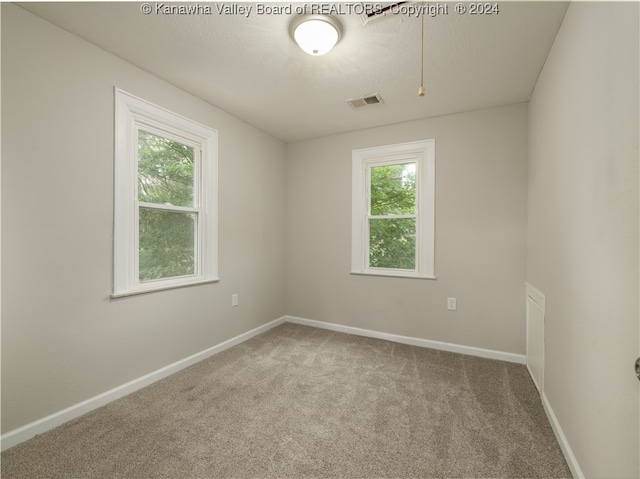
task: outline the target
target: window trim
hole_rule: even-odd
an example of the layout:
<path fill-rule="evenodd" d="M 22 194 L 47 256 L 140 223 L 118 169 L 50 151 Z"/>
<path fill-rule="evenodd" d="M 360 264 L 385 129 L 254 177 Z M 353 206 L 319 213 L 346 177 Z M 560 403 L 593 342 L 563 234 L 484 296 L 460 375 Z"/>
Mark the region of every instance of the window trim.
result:
<path fill-rule="evenodd" d="M 112 298 L 219 281 L 218 272 L 218 195 L 217 174 L 218 154 L 217 150 L 218 136 L 217 131 L 119 89 L 115 87 L 114 204 L 114 270 Z M 198 210 L 198 229 L 196 233 L 199 240 L 194 253 L 196 261 L 196 273 L 192 275 L 141 282 L 137 276 L 138 249 L 138 209 L 145 204 L 138 201 L 137 182 L 137 130 L 145 126 L 156 132 L 166 133 L 169 138 L 185 142 L 198 149 L 199 164 L 194 167 L 194 175 L 198 176 L 194 187 L 194 208 Z"/>
<path fill-rule="evenodd" d="M 435 243 L 435 139 L 426 140 L 362 149 L 352 150 L 352 245 L 351 274 L 428 279 L 435 279 L 434 263 Z M 417 215 L 416 226 L 416 270 L 411 270 L 384 268 L 373 268 L 368 266 L 369 244 L 368 231 L 369 209 L 369 170 L 372 165 L 398 164 L 416 161 L 416 191 Z"/>

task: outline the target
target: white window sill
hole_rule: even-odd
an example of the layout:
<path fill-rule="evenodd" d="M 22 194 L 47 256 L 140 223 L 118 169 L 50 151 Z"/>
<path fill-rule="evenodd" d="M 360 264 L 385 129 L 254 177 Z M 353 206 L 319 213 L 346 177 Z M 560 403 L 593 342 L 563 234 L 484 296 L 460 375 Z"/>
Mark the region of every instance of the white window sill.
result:
<path fill-rule="evenodd" d="M 114 299 L 155 292 L 173 289 L 220 282 L 220 278 L 213 278 L 211 279 L 201 280 L 197 281 L 189 282 L 178 284 L 151 286 L 149 287 L 147 286 L 143 289 L 132 290 L 118 293 L 114 293 L 110 295 L 111 299 Z"/>
<path fill-rule="evenodd" d="M 392 277 L 412 279 L 427 280 L 435 280 L 438 279 L 434 276 L 425 276 L 413 274 L 406 273 L 381 271 L 380 272 L 370 271 L 351 271 L 352 275 L 374 276 L 387 277 Z"/>

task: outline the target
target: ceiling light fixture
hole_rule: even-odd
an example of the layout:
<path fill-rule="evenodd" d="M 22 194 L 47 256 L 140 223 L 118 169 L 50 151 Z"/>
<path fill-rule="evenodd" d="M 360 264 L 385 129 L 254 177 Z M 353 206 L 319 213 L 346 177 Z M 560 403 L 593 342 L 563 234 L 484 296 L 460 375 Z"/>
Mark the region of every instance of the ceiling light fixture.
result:
<path fill-rule="evenodd" d="M 342 36 L 342 25 L 338 19 L 329 15 L 324 15 L 313 14 L 309 15 L 302 15 L 294 18 L 290 25 L 290 33 L 292 37 L 302 50 L 311 55 L 316 56 L 323 55 L 332 49 Z"/>

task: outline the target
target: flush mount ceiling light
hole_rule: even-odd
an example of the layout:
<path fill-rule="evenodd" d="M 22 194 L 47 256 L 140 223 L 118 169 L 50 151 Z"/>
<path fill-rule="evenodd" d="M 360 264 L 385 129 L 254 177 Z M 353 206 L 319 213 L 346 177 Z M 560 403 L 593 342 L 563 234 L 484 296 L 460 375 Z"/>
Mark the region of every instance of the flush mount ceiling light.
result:
<path fill-rule="evenodd" d="M 294 18 L 290 25 L 290 33 L 292 37 L 302 50 L 311 55 L 316 56 L 322 55 L 330 51 L 337 42 L 341 39 L 342 33 L 342 26 L 339 20 L 329 15 L 309 14 L 311 15 L 302 15 Z"/>

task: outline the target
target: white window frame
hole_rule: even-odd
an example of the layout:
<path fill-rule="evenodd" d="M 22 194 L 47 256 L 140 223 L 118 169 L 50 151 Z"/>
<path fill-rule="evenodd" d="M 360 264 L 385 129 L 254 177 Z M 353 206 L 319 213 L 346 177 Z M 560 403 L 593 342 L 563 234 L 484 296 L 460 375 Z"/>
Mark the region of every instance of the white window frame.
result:
<path fill-rule="evenodd" d="M 352 155 L 352 255 L 351 274 L 357 274 L 428 279 L 435 279 L 434 263 L 435 247 L 435 139 L 425 140 L 377 147 L 353 150 Z M 369 267 L 369 247 L 370 171 L 370 167 L 415 162 L 416 167 L 416 266 L 414 270 Z M 389 218 L 402 217 L 407 215 L 389 215 Z"/>
<path fill-rule="evenodd" d="M 218 272 L 218 187 L 217 183 L 218 141 L 217 131 L 116 88 L 115 93 L 115 177 L 114 200 L 114 280 L 112 298 L 192 285 L 219 281 Z M 155 208 L 159 205 L 138 202 L 137 130 L 141 128 L 153 134 L 157 134 L 193 147 L 195 156 L 194 179 L 194 206 L 189 208 L 161 205 L 162 210 L 193 212 L 197 215 L 195 262 L 195 271 L 193 275 L 160 279 L 143 282 L 139 280 L 138 255 L 139 244 L 138 235 L 139 207 Z"/>

